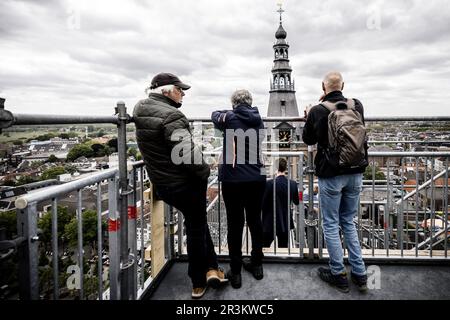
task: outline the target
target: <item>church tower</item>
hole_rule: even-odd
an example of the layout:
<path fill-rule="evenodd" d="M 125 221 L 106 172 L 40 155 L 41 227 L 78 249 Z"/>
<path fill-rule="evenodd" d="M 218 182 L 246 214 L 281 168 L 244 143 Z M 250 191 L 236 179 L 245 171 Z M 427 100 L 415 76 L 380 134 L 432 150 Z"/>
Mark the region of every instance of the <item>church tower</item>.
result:
<path fill-rule="evenodd" d="M 282 23 L 282 14 L 284 11 L 279 3 L 280 7 L 278 11 L 280 15 L 279 27 L 275 34 L 276 42 L 273 46 L 274 52 L 274 64 L 272 70 L 272 75 L 270 83 L 270 96 L 267 117 L 294 117 L 299 115 L 295 93 L 295 83 L 292 74 L 292 69 L 289 64 L 289 45 L 286 41 L 287 33 L 284 29 Z"/>

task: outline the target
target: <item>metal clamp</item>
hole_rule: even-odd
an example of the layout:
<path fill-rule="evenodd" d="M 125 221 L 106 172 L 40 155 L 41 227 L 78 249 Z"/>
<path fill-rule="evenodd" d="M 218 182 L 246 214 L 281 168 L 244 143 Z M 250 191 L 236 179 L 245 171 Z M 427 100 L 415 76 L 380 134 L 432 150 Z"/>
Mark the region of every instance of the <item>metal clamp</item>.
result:
<path fill-rule="evenodd" d="M 120 187 L 119 190 L 119 195 L 122 196 L 126 196 L 130 195 L 134 193 L 134 190 L 132 189 L 126 189 L 124 192 Z"/>
<path fill-rule="evenodd" d="M 314 227 L 318 225 L 318 219 L 311 220 L 307 219 L 304 219 L 305 225 L 309 227 Z"/>
<path fill-rule="evenodd" d="M 123 271 L 128 269 L 134 265 L 136 260 L 133 254 L 129 254 L 128 261 L 125 263 L 120 262 L 120 269 Z"/>

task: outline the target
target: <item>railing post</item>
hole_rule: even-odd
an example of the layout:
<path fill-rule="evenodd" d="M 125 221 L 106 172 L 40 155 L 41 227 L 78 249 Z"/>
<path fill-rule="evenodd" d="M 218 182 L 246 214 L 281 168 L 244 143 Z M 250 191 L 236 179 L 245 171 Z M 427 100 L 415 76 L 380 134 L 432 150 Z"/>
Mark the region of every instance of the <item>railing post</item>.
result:
<path fill-rule="evenodd" d="M 130 268 L 133 264 L 130 260 L 130 252 L 128 242 L 128 195 L 130 192 L 128 188 L 127 169 L 126 137 L 126 125 L 129 119 L 126 111 L 125 102 L 118 102 L 117 105 L 116 111 L 118 115 L 118 146 L 119 168 L 119 209 L 121 226 L 120 239 L 120 265 L 121 269 L 120 284 L 121 300 L 129 300 L 131 296 L 130 293 L 131 285 Z"/>
<path fill-rule="evenodd" d="M 117 208 L 118 200 L 117 179 L 114 177 L 108 180 L 108 228 L 109 250 L 109 261 L 110 263 L 109 268 L 110 290 L 110 300 L 119 300 L 120 298 L 119 284 L 120 280 L 120 219 Z"/>
<path fill-rule="evenodd" d="M 309 248 L 308 259 L 314 259 L 314 240 L 315 228 L 316 224 L 314 218 L 314 169 L 313 156 L 314 146 L 308 146 L 308 167 L 307 171 L 308 177 L 308 198 L 309 196 L 308 203 L 309 203 L 308 208 L 308 216 L 306 220 L 307 229 L 308 247 Z"/>
<path fill-rule="evenodd" d="M 136 230 L 137 208 L 137 194 L 136 190 L 137 186 L 136 179 L 136 168 L 132 168 L 134 169 L 129 172 L 129 180 L 132 184 L 133 195 L 128 197 L 128 243 L 130 247 L 130 253 L 134 259 L 133 266 L 130 268 L 131 272 L 130 276 L 131 280 L 130 294 L 134 301 L 137 296 L 137 241 Z"/>
<path fill-rule="evenodd" d="M 39 286 L 38 263 L 39 256 L 38 251 L 38 242 L 39 238 L 37 234 L 37 211 L 36 202 L 28 204 L 28 205 L 25 209 L 17 210 L 17 228 L 18 236 L 26 239 L 22 245 L 18 249 L 19 273 L 19 293 L 22 300 L 39 300 Z"/>
<path fill-rule="evenodd" d="M 298 209 L 297 220 L 298 233 L 297 233 L 300 251 L 299 252 L 301 258 L 305 257 L 304 256 L 304 241 L 305 237 L 304 212 L 304 200 L 303 196 L 304 192 L 303 187 L 303 170 L 304 162 L 303 164 L 304 158 L 302 153 L 301 155 L 298 164 L 297 174 L 299 183 L 298 190 L 301 197 L 299 203 Z"/>

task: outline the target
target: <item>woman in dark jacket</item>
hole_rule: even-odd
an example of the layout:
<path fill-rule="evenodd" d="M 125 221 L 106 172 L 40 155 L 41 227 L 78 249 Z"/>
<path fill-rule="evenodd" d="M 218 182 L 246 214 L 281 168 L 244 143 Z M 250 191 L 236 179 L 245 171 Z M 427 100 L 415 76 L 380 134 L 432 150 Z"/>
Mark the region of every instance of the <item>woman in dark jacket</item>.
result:
<path fill-rule="evenodd" d="M 238 289 L 241 285 L 241 267 L 243 266 L 258 280 L 263 278 L 262 257 L 262 232 L 261 213 L 262 199 L 264 194 L 266 178 L 264 166 L 261 157 L 261 144 L 264 137 L 264 126 L 257 108 L 252 106 L 252 96 L 247 90 L 237 90 L 231 97 L 233 110 L 223 111 L 216 111 L 212 113 L 212 119 L 215 127 L 223 132 L 224 137 L 222 161 L 219 167 L 219 179 L 222 183 L 222 191 L 227 213 L 228 243 L 230 260 L 230 269 L 227 274 L 233 287 Z M 252 241 L 251 259 L 242 259 L 242 236 L 244 224 L 244 210 Z"/>

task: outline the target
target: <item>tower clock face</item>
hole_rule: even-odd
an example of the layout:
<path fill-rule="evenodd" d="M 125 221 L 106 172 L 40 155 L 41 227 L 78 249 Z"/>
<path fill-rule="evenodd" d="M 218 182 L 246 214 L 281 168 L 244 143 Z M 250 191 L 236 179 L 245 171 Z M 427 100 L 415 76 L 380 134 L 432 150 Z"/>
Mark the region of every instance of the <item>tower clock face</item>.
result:
<path fill-rule="evenodd" d="M 280 131 L 279 134 L 280 148 L 285 148 L 289 147 L 289 143 L 291 138 L 291 135 L 289 131 Z"/>

